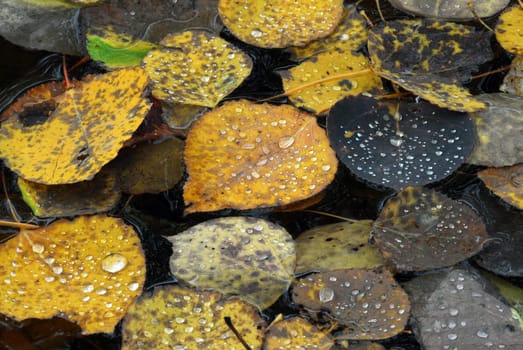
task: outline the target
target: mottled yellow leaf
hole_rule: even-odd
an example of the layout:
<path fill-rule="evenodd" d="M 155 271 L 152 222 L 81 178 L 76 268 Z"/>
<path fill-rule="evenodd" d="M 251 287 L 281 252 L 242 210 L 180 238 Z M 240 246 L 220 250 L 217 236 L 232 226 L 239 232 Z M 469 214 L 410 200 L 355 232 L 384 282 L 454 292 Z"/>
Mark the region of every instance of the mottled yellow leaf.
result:
<path fill-rule="evenodd" d="M 211 211 L 227 208 L 246 209 L 284 205 L 313 196 L 324 188 L 333 180 L 337 167 L 337 160 L 334 152 L 330 147 L 325 131 L 318 126 L 314 116 L 287 105 L 275 106 L 268 104 L 258 104 L 243 100 L 228 102 L 201 117 L 193 126 L 187 136 L 184 157 L 189 177 L 184 187 L 184 199 L 188 207 L 186 212 Z"/>
<path fill-rule="evenodd" d="M 79 324 L 85 334 L 101 332 L 112 333 L 116 325 L 125 314 L 129 306 L 141 292 L 145 277 L 145 260 L 138 237 L 133 228 L 119 219 L 99 215 L 97 216 L 81 216 L 72 221 L 64 220 L 57 221 L 46 227 L 30 231 L 24 229 L 16 236 L 0 246 L 0 310 L 6 315 L 20 320 L 30 318 L 50 318 L 54 316 L 61 316 Z"/>
<path fill-rule="evenodd" d="M 268 48 L 282 48 L 290 46 L 301 46 L 313 40 L 327 36 L 334 30 L 341 20 L 343 12 L 343 0 L 303 0 L 299 1 L 283 0 L 273 0 L 269 1 L 261 0 L 220 0 L 218 9 L 220 17 L 227 28 L 237 37 L 243 41 L 256 46 Z"/>
<path fill-rule="evenodd" d="M 56 98 L 57 108 L 48 116 L 43 116 L 43 120 L 31 120 L 20 116 L 8 119 L 0 129 L 0 154 L 9 168 L 27 180 L 48 185 L 73 183 L 91 179 L 107 163 L 115 157 L 123 144 L 139 126 L 149 109 L 149 103 L 141 96 L 147 84 L 147 77 L 143 69 L 137 67 L 115 71 L 102 75 L 92 76 Z"/>
<path fill-rule="evenodd" d="M 170 260 L 171 272 L 178 278 L 200 288 L 210 288 L 225 293 L 238 296 L 243 299 L 264 309 L 274 303 L 289 286 L 294 272 L 296 256 L 294 242 L 286 230 L 277 225 L 261 219 L 249 217 L 224 217 L 201 223 L 181 233 L 167 238 L 173 245 L 173 253 Z"/>
<path fill-rule="evenodd" d="M 329 350 L 334 344 L 334 339 L 329 335 L 327 331 L 321 330 L 302 317 L 293 317 L 288 319 L 282 320 L 271 325 L 267 332 L 263 349 L 266 350 L 292 350 L 296 349 L 313 350 Z"/>
<path fill-rule="evenodd" d="M 504 49 L 516 55 L 523 55 L 523 6 L 516 4 L 503 12 L 498 19 L 498 22 L 495 29 L 496 38 Z"/>
<path fill-rule="evenodd" d="M 229 43 L 214 34 L 204 31 L 195 30 L 170 35 L 163 39 L 162 43 L 164 47 L 160 49 L 151 50 L 144 59 L 144 67 L 153 82 L 153 95 L 160 100 L 203 106 L 213 107 L 227 95 L 240 85 L 245 78 L 250 74 L 252 67 L 252 61 L 247 55 Z"/>
<path fill-rule="evenodd" d="M 238 299 L 223 299 L 220 293 L 211 291 L 197 291 L 177 285 L 172 285 L 155 288 L 153 294 L 140 297 L 130 309 L 124 320 L 122 328 L 123 350 L 154 349 L 182 349 L 189 350 L 212 349 L 245 350 L 244 346 L 226 323 L 225 319 L 229 318 L 233 326 L 237 330 L 241 337 L 252 350 L 257 350 L 261 349 L 264 333 L 265 323 L 256 308 Z"/>

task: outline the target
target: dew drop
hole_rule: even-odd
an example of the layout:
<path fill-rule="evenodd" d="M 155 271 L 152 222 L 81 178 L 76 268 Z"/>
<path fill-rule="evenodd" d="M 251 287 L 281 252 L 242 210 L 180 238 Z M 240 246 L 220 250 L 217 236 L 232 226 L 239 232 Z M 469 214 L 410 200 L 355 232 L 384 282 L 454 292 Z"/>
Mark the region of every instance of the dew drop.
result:
<path fill-rule="evenodd" d="M 128 262 L 126 257 L 118 253 L 113 253 L 104 258 L 102 262 L 102 269 L 107 272 L 114 273 L 118 272 L 122 270 L 126 267 Z"/>
<path fill-rule="evenodd" d="M 139 283 L 135 282 L 132 282 L 128 284 L 128 288 L 130 291 L 134 291 L 138 290 L 139 286 Z"/>
<path fill-rule="evenodd" d="M 319 292 L 319 296 L 320 302 L 325 303 L 333 300 L 334 296 L 334 292 L 331 288 L 327 287 L 323 287 Z"/>
<path fill-rule="evenodd" d="M 322 168 L 323 171 L 329 171 L 331 168 L 331 166 L 329 165 L 323 165 Z"/>
<path fill-rule="evenodd" d="M 450 340 L 456 340 L 458 337 L 458 335 L 454 333 L 449 333 L 451 334 L 448 334 L 447 338 Z"/>
<path fill-rule="evenodd" d="M 82 286 L 82 291 L 85 293 L 89 293 L 93 291 L 94 290 L 94 286 L 91 284 L 85 284 L 83 285 Z"/>
<path fill-rule="evenodd" d="M 286 136 L 279 139 L 278 145 L 281 149 L 285 149 L 288 148 L 293 145 L 294 141 L 295 141 L 294 137 L 290 136 Z"/>
<path fill-rule="evenodd" d="M 174 331 L 174 329 L 167 327 L 164 328 L 164 333 L 168 334 L 168 335 L 173 333 Z"/>
<path fill-rule="evenodd" d="M 61 274 L 63 272 L 63 268 L 60 266 L 54 266 L 53 265 L 52 270 L 55 274 Z"/>
<path fill-rule="evenodd" d="M 460 310 L 456 309 L 453 308 L 449 310 L 450 315 L 453 316 L 457 316 L 459 312 L 459 311 Z"/>
<path fill-rule="evenodd" d="M 34 243 L 32 246 L 32 249 L 34 253 L 39 254 L 43 253 L 45 249 L 44 245 L 38 243 Z"/>
<path fill-rule="evenodd" d="M 485 332 L 481 330 L 480 330 L 475 334 L 479 337 L 482 338 L 486 338 L 488 337 L 488 333 Z"/>
<path fill-rule="evenodd" d="M 256 37 L 254 38 L 259 38 L 264 34 L 261 31 L 257 30 L 252 30 L 251 32 L 251 36 Z"/>
<path fill-rule="evenodd" d="M 390 141 L 390 144 L 396 147 L 400 147 L 403 144 L 404 140 L 398 137 L 394 136 L 392 136 L 389 141 Z"/>

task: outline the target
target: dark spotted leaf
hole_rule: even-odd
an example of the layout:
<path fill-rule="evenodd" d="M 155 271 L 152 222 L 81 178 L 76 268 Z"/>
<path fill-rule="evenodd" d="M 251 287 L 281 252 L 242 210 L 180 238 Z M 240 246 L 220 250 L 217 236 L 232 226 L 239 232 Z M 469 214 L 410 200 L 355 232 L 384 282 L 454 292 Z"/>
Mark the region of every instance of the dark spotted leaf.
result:
<path fill-rule="evenodd" d="M 373 69 L 383 77 L 422 97 L 432 103 L 442 107 L 457 111 L 470 112 L 485 109 L 485 104 L 474 99 L 467 90 L 460 86 L 461 82 L 466 81 L 470 78 L 471 71 L 475 66 L 493 58 L 492 52 L 490 48 L 490 37 L 488 33 L 482 32 L 477 32 L 471 27 L 449 22 L 443 23 L 426 20 L 417 19 L 392 21 L 374 27 L 369 34 L 368 48 Z"/>
<path fill-rule="evenodd" d="M 173 245 L 173 253 L 170 260 L 171 272 L 178 278 L 200 288 L 211 288 L 227 294 L 236 295 L 258 306 L 263 309 L 269 306 L 288 288 L 294 272 L 296 256 L 294 242 L 289 234 L 283 228 L 262 219 L 246 217 L 224 217 L 201 223 L 179 234 L 167 238 Z"/>
<path fill-rule="evenodd" d="M 392 262 L 399 271 L 417 271 L 434 269 L 453 265 L 474 255 L 480 251 L 487 237 L 487 231 L 481 218 L 468 206 L 462 203 L 451 199 L 433 190 L 416 187 L 409 187 L 387 201 L 379 216 L 373 226 L 373 236 L 376 244 L 386 259 Z"/>
<path fill-rule="evenodd" d="M 412 312 L 415 322 L 413 322 L 416 337 L 425 350 L 454 349 L 520 349 L 523 344 L 523 332 L 518 322 L 514 317 L 515 312 L 487 287 L 487 283 L 475 273 L 460 269 L 455 269 L 448 272 L 427 275 L 415 278 L 404 285 L 411 298 L 413 307 Z"/>
<path fill-rule="evenodd" d="M 494 168 L 489 168 L 479 172 L 478 176 L 485 184 L 489 189 L 506 202 L 514 206 L 519 209 L 523 210 L 523 164 L 518 164 L 510 167 Z"/>
<path fill-rule="evenodd" d="M 403 330 L 409 317 L 410 304 L 407 295 L 395 281 L 391 273 L 384 269 L 374 271 L 361 269 L 348 269 L 319 273 L 315 273 L 301 279 L 294 284 L 292 292 L 293 301 L 297 304 L 302 306 L 309 312 L 316 312 L 327 311 L 329 316 L 347 328 L 343 332 L 345 338 L 366 340 L 373 339 L 384 339 L 395 335 Z"/>
<path fill-rule="evenodd" d="M 523 20 L 523 6 L 516 4 L 502 13 L 499 18 L 495 30 L 496 34 L 496 38 L 504 49 L 514 54 L 519 55 L 523 55 L 523 30 L 521 24 Z"/>
<path fill-rule="evenodd" d="M 398 189 L 435 182 L 452 174 L 465 160 L 472 150 L 475 138 L 474 126 L 469 117 L 463 113 L 448 111 L 425 102 L 416 103 L 380 102 L 365 96 L 347 98 L 339 102 L 330 110 L 327 120 L 328 136 L 341 161 L 357 176 L 372 183 Z"/>
<path fill-rule="evenodd" d="M 325 331 L 320 330 L 314 325 L 309 322 L 305 319 L 300 317 L 293 317 L 288 319 L 282 320 L 272 324 L 266 333 L 263 350 L 272 350 L 276 349 L 281 350 L 306 349 L 328 350 L 333 346 L 334 342 L 333 338 Z"/>

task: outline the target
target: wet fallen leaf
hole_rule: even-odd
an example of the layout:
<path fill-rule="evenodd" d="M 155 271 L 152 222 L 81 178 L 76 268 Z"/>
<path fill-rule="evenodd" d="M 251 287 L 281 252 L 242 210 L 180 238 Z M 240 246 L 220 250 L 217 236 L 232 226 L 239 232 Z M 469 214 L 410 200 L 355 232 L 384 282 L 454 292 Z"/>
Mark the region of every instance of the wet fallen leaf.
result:
<path fill-rule="evenodd" d="M 95 31 L 93 27 L 88 30 L 91 32 L 86 35 L 88 53 L 91 59 L 97 61 L 102 62 L 105 67 L 111 69 L 134 66 L 139 65 L 147 53 L 158 45 L 142 40 L 135 40 L 129 35 L 115 32 L 111 27 L 104 27 Z"/>
<path fill-rule="evenodd" d="M 296 349 L 311 350 L 329 350 L 334 344 L 334 340 L 326 331 L 322 331 L 305 319 L 300 317 L 292 317 L 275 323 L 271 325 L 266 334 L 263 350 L 292 350 Z"/>
<path fill-rule="evenodd" d="M 518 349 L 523 343 L 523 332 L 518 323 L 514 318 L 511 308 L 485 288 L 486 282 L 475 273 L 455 268 L 453 271 L 421 276 L 407 282 L 404 286 L 412 299 L 414 323 L 414 332 L 423 349 L 432 350 L 449 348 L 466 349 Z"/>
<path fill-rule="evenodd" d="M 162 102 L 162 119 L 168 124 L 171 129 L 188 129 L 192 124 L 195 121 L 208 110 L 208 108 L 200 106 L 191 105 L 178 103 L 174 103 Z"/>
<path fill-rule="evenodd" d="M 510 167 L 494 168 L 490 168 L 483 170 L 478 173 L 478 177 L 482 180 L 489 189 L 506 202 L 519 209 L 523 210 L 523 164 L 518 164 Z"/>
<path fill-rule="evenodd" d="M 332 33 L 342 18 L 343 10 L 343 0 L 327 0 L 315 1 L 309 0 L 296 2 L 287 0 L 261 1 L 239 0 L 219 0 L 218 10 L 220 17 L 226 27 L 237 37 L 241 40 L 252 45 L 267 48 L 282 48 L 290 46 L 302 46 L 313 40 L 324 37 Z"/>
<path fill-rule="evenodd" d="M 482 101 L 488 105 L 488 109 L 480 112 L 472 113 L 470 115 L 476 126 L 477 138 L 478 141 L 466 163 L 498 167 L 509 166 L 523 162 L 523 98 L 502 93 L 493 93 L 478 95 L 477 99 Z"/>
<path fill-rule="evenodd" d="M 25 119 L 20 116 L 9 119 L 3 123 L 0 132 L 0 154 L 9 168 L 27 180 L 48 185 L 73 183 L 91 179 L 102 167 L 116 156 L 122 145 L 132 134 L 140 124 L 149 109 L 149 105 L 141 95 L 147 84 L 147 76 L 141 68 L 128 68 L 96 76 L 92 76 L 55 99 L 58 107 L 43 121 L 34 122 L 34 118 Z"/>
<path fill-rule="evenodd" d="M 230 295 L 237 295 L 241 298 L 264 309 L 274 303 L 289 286 L 294 272 L 296 258 L 294 242 L 289 234 L 280 226 L 261 219 L 246 217 L 224 217 L 201 223 L 179 234 L 167 238 L 173 245 L 173 253 L 170 260 L 171 272 L 178 278 L 200 288 L 211 288 Z"/>
<path fill-rule="evenodd" d="M 494 274 L 484 271 L 480 271 L 482 277 L 494 284 L 499 292 L 512 308 L 516 310 L 520 315 L 523 315 L 523 289 L 510 282 L 509 281 Z M 520 320 L 520 326 L 523 330 L 523 323 L 522 325 Z"/>
<path fill-rule="evenodd" d="M 188 206 L 186 213 L 218 210 L 226 208 L 249 209 L 284 205 L 311 197 L 321 191 L 333 180 L 337 167 L 337 159 L 330 146 L 324 130 L 319 127 L 314 116 L 287 105 L 275 106 L 267 104 L 257 104 L 244 100 L 226 102 L 220 107 L 203 115 L 193 126 L 187 136 L 184 154 L 187 172 L 189 177 L 184 187 L 184 200 Z"/>
<path fill-rule="evenodd" d="M 386 259 L 390 261 L 401 271 L 417 271 L 434 269 L 453 265 L 478 253 L 482 248 L 487 236 L 486 228 L 481 218 L 468 206 L 433 190 L 419 187 L 408 187 L 386 202 L 373 226 L 373 237 L 376 244 Z"/>
<path fill-rule="evenodd" d="M 499 17 L 495 30 L 497 40 L 506 51 L 517 55 L 523 55 L 523 29 L 521 25 L 523 18 L 523 8 L 519 3 L 505 10 Z"/>
<path fill-rule="evenodd" d="M 282 77 L 284 92 L 292 91 L 294 89 L 303 85 L 335 76 L 367 70 L 369 69 L 369 62 L 367 58 L 361 54 L 352 53 L 351 51 L 338 49 L 338 50 L 320 53 L 303 62 L 297 66 L 285 71 L 280 72 Z M 347 96 L 352 95 L 357 95 L 374 90 L 382 89 L 381 77 L 371 71 L 366 74 L 352 78 L 342 78 L 326 82 L 322 82 L 289 94 L 289 100 L 298 107 L 302 107 L 315 113 L 318 114 L 329 109 L 337 102 Z"/>
<path fill-rule="evenodd" d="M 59 315 L 79 324 L 85 334 L 102 332 L 112 333 L 116 325 L 125 314 L 129 306 L 141 292 L 145 277 L 145 260 L 138 237 L 132 227 L 125 224 L 122 220 L 105 216 L 80 216 L 72 221 L 59 220 L 46 227 L 30 231 L 24 229 L 15 237 L 0 245 L 0 273 L 2 284 L 0 295 L 0 308 L 4 314 L 18 319 L 37 318 L 48 318 Z"/>
<path fill-rule="evenodd" d="M 183 147 L 183 141 L 175 138 L 171 138 L 158 143 L 141 143 L 131 148 L 123 149 L 118 156 L 110 165 L 119 180 L 119 185 L 122 192 L 133 194 L 156 193 L 166 191 L 172 188 L 181 180 L 183 173 L 182 153 Z"/>
<path fill-rule="evenodd" d="M 292 298 L 295 303 L 304 307 L 310 312 L 327 311 L 329 316 L 347 328 L 343 330 L 344 338 L 349 339 L 367 340 L 374 339 L 385 339 L 400 333 L 404 328 L 409 317 L 410 304 L 407 295 L 395 281 L 391 273 L 384 269 L 379 270 L 349 269 L 312 274 L 301 279 L 293 285 Z"/>
<path fill-rule="evenodd" d="M 198 291 L 176 285 L 168 285 L 155 288 L 152 295 L 143 295 L 133 304 L 125 318 L 122 326 L 123 350 L 154 349 L 185 349 L 189 350 L 216 349 L 245 350 L 244 346 L 226 323 L 225 318 L 229 318 L 232 324 L 251 350 L 259 350 L 262 346 L 265 323 L 256 308 L 238 299 L 224 299 L 220 293 L 212 291 Z"/>
<path fill-rule="evenodd" d="M 475 135 L 473 122 L 467 115 L 442 109 L 425 102 L 411 103 L 386 101 L 380 102 L 365 96 L 347 98 L 339 102 L 330 110 L 327 120 L 327 129 L 329 138 L 341 161 L 357 176 L 372 183 L 400 190 L 408 186 L 422 185 L 440 180 L 452 174 L 465 160 L 471 152 L 474 145 Z"/>
<path fill-rule="evenodd" d="M 440 20 L 474 20 L 476 16 L 483 17 L 489 17 L 504 9 L 511 0 L 444 0 L 440 1 L 424 0 L 388 0 L 393 6 L 403 11 L 413 14 L 426 17 L 436 18 Z M 469 4 L 472 5 L 474 12 L 470 9 Z"/>
<path fill-rule="evenodd" d="M 173 103 L 183 103 L 201 106 L 213 107 L 227 95 L 240 85 L 245 78 L 250 74 L 252 67 L 252 61 L 248 56 L 228 42 L 213 34 L 203 31 L 192 30 L 170 35 L 162 40 L 163 48 L 151 50 L 144 59 L 144 67 L 153 83 L 152 94 L 158 99 Z"/>
<path fill-rule="evenodd" d="M 493 58 L 489 34 L 485 32 L 477 32 L 471 27 L 449 22 L 442 23 L 428 20 L 415 19 L 391 21 L 374 27 L 369 33 L 368 49 L 370 54 L 372 67 L 378 74 L 436 105 L 453 110 L 465 112 L 471 112 L 485 109 L 485 104 L 473 98 L 469 92 L 461 86 L 461 82 L 469 80 L 471 72 L 475 66 Z"/>
<path fill-rule="evenodd" d="M 323 52 L 330 51 L 335 51 L 338 49 L 345 51 L 357 51 L 363 47 L 367 41 L 367 23 L 363 17 L 358 12 L 356 6 L 352 5 L 347 5 L 344 11 L 342 20 L 333 33 L 326 37 L 318 40 L 313 41 L 306 45 L 301 47 L 296 46 L 286 49 L 293 54 L 295 59 L 299 61 Z"/>
<path fill-rule="evenodd" d="M 339 269 L 360 268 L 373 268 L 383 265 L 384 262 L 380 252 L 374 247 L 370 246 L 368 242 L 370 234 L 372 221 L 368 220 L 363 220 L 355 222 L 344 222 L 321 226 L 308 230 L 300 234 L 296 240 L 297 261 L 296 262 L 296 273 L 299 274 L 307 272 L 330 271 Z"/>
<path fill-rule="evenodd" d="M 24 200 L 36 216 L 43 217 L 61 217 L 99 213 L 108 211 L 114 207 L 118 202 L 121 196 L 120 191 L 115 174 L 109 171 L 102 170 L 91 180 L 73 184 L 59 185 L 44 185 L 28 181 L 18 176 L 18 184 Z"/>
<path fill-rule="evenodd" d="M 503 83 L 500 87 L 500 91 L 502 91 L 509 94 L 518 96 L 523 98 L 523 55 L 521 56 L 517 56 L 512 60 L 511 67 L 504 79 Z"/>

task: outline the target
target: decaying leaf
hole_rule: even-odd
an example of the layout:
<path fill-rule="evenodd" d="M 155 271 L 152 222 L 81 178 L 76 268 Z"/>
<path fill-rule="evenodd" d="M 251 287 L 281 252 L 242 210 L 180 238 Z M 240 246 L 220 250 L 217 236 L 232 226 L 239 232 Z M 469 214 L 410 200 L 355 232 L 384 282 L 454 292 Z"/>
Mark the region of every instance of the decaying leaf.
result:
<path fill-rule="evenodd" d="M 519 3 L 505 10 L 499 17 L 495 30 L 497 40 L 505 50 L 517 55 L 523 55 L 523 30 L 522 26 L 523 18 L 523 9 Z"/>
<path fill-rule="evenodd" d="M 523 98 L 502 93 L 486 94 L 478 95 L 477 99 L 487 104 L 489 108 L 484 111 L 469 114 L 476 125 L 477 136 L 478 141 L 466 163 L 498 167 L 509 166 L 523 162 Z"/>
<path fill-rule="evenodd" d="M 489 189 L 506 202 L 514 206 L 519 209 L 523 210 L 523 163 L 509 167 L 495 168 L 490 168 L 483 170 L 478 173 L 478 177 L 482 180 Z"/>
<path fill-rule="evenodd" d="M 338 49 L 345 51 L 356 51 L 362 48 L 367 43 L 367 23 L 363 17 L 357 12 L 357 8 L 353 5 L 349 5 L 344 10 L 342 22 L 338 25 L 333 33 L 322 39 L 313 41 L 306 45 L 301 47 L 289 47 L 287 51 L 291 52 L 296 60 L 300 61 L 304 59 L 326 51 L 335 51 Z"/>
<path fill-rule="evenodd" d="M 200 106 L 191 105 L 178 103 L 172 103 L 162 102 L 162 118 L 168 125 L 172 129 L 188 129 L 192 124 L 195 121 L 204 113 L 209 110 L 208 108 Z"/>
<path fill-rule="evenodd" d="M 227 324 L 224 318 L 228 318 L 241 337 L 252 350 L 260 350 L 262 346 L 265 323 L 256 308 L 238 299 L 224 299 L 219 292 L 211 291 L 198 291 L 176 285 L 168 285 L 155 288 L 152 295 L 143 295 L 133 304 L 125 318 L 122 326 L 123 350 L 170 349 L 184 349 L 188 350 L 215 349 L 245 350 L 245 347 Z"/>
<path fill-rule="evenodd" d="M 162 40 L 163 48 L 150 51 L 144 59 L 144 67 L 153 82 L 153 94 L 156 98 L 172 103 L 176 102 L 202 106 L 214 107 L 218 102 L 240 85 L 245 78 L 250 74 L 252 67 L 252 61 L 247 55 L 220 37 L 209 32 L 193 30 L 175 34 L 169 35 Z"/>
<path fill-rule="evenodd" d="M 330 110 L 327 120 L 327 129 L 329 138 L 340 159 L 355 175 L 372 183 L 396 189 L 426 184 L 440 180 L 450 175 L 463 163 L 473 149 L 475 138 L 474 124 L 466 114 L 443 109 L 422 101 L 418 103 L 410 103 L 386 101 L 380 102 L 365 96 L 347 98 L 339 102 Z"/>
<path fill-rule="evenodd" d="M 436 105 L 453 110 L 465 112 L 471 112 L 485 109 L 485 104 L 473 98 L 467 90 L 460 86 L 461 82 L 470 80 L 470 74 L 475 66 L 493 58 L 492 52 L 490 48 L 490 37 L 488 33 L 482 32 L 477 32 L 471 27 L 449 22 L 442 23 L 434 21 L 417 19 L 391 21 L 374 27 L 369 33 L 368 49 L 371 57 L 371 65 L 378 74 Z"/>
<path fill-rule="evenodd" d="M 474 255 L 480 251 L 487 237 L 486 228 L 481 218 L 468 206 L 462 203 L 451 199 L 433 190 L 417 187 L 409 187 L 387 201 L 379 216 L 373 226 L 373 239 L 385 258 L 389 260 L 401 271 L 417 271 L 434 269 L 453 265 Z"/>
<path fill-rule="evenodd" d="M 441 20 L 474 20 L 476 16 L 483 17 L 489 17 L 494 15 L 505 8 L 511 0 L 442 0 L 438 1 L 430 0 L 388 0 L 395 7 L 406 12 L 421 16 L 435 18 Z M 473 11 L 468 5 L 471 4 Z"/>
<path fill-rule="evenodd" d="M 455 268 L 453 271 L 421 276 L 407 282 L 404 286 L 412 300 L 412 313 L 416 322 L 412 322 L 416 337 L 423 348 L 428 350 L 445 349 L 519 349 L 523 343 L 523 332 L 513 314 L 512 309 L 486 288 L 488 284 L 475 273 Z"/>
<path fill-rule="evenodd" d="M 79 324 L 85 334 L 101 332 L 112 333 L 116 325 L 125 314 L 129 306 L 141 292 L 145 277 L 145 260 L 138 237 L 132 227 L 125 224 L 122 220 L 105 216 L 80 216 L 72 221 L 59 220 L 46 227 L 31 231 L 23 230 L 15 237 L 0 246 L 0 279 L 2 283 L 0 294 L 0 308 L 4 314 L 18 319 L 35 318 L 48 318 L 59 315 Z"/>
<path fill-rule="evenodd" d="M 108 211 L 114 207 L 118 202 L 121 196 L 120 191 L 116 177 L 113 172 L 101 170 L 92 180 L 73 184 L 59 185 L 44 185 L 28 181 L 18 176 L 18 184 L 24 200 L 36 216 L 43 217 L 61 217 L 99 213 Z"/>
<path fill-rule="evenodd" d="M 404 329 L 410 314 L 410 304 L 407 295 L 395 281 L 391 273 L 384 269 L 374 271 L 362 269 L 347 269 L 313 274 L 301 279 L 293 286 L 292 297 L 294 302 L 304 307 L 310 312 L 327 311 L 329 316 L 347 328 L 343 332 L 345 338 L 366 340 L 373 339 L 384 339 L 398 334 Z"/>
<path fill-rule="evenodd" d="M 203 115 L 193 126 L 187 136 L 184 155 L 187 172 L 189 177 L 184 187 L 184 200 L 188 206 L 186 213 L 218 210 L 226 208 L 247 209 L 284 205 L 313 196 L 319 192 L 333 180 L 337 167 L 336 155 L 330 147 L 324 130 L 319 127 L 314 116 L 287 105 L 275 106 L 267 104 L 257 104 L 244 100 L 226 102 L 221 106 Z"/>
<path fill-rule="evenodd" d="M 119 185 L 122 192 L 133 194 L 156 193 L 166 191 L 174 187 L 181 179 L 183 172 L 182 155 L 183 141 L 175 138 L 171 138 L 159 143 L 140 143 L 134 147 L 122 150 L 118 156 L 110 165 L 111 168 L 119 179 Z"/>
<path fill-rule="evenodd" d="M 334 344 L 334 339 L 325 331 L 320 330 L 305 319 L 300 317 L 293 317 L 288 319 L 282 320 L 271 325 L 266 334 L 263 350 L 284 350 L 305 349 L 329 350 Z"/>
<path fill-rule="evenodd" d="M 167 238 L 173 245 L 173 253 L 170 260 L 171 272 L 178 278 L 200 288 L 211 288 L 230 295 L 237 295 L 241 298 L 264 309 L 274 303 L 289 286 L 294 272 L 296 256 L 294 242 L 289 234 L 282 227 L 261 219 L 246 217 L 224 217 L 201 223 L 179 234 Z"/>
<path fill-rule="evenodd" d="M 310 59 L 286 71 L 281 71 L 284 91 L 286 92 L 300 86 L 320 80 L 339 75 L 361 71 L 369 69 L 369 62 L 367 58 L 361 54 L 355 54 L 348 50 L 339 50 L 323 52 L 311 57 Z M 350 95 L 356 95 L 373 90 L 377 90 L 382 88 L 381 78 L 371 71 L 366 74 L 352 78 L 342 78 L 326 82 L 315 84 L 310 87 L 302 89 L 294 93 L 290 94 L 289 99 L 295 105 L 306 109 L 318 114 L 329 109 L 337 102 L 343 98 Z"/>
<path fill-rule="evenodd" d="M 149 104 L 141 95 L 147 84 L 147 77 L 143 69 L 137 67 L 114 71 L 103 75 L 93 76 L 78 84 L 78 87 L 67 90 L 64 94 L 56 98 L 57 107 L 48 118 L 41 120 L 28 119 L 21 116 L 10 118 L 2 124 L 0 131 L 0 154 L 9 168 L 27 180 L 48 185 L 73 183 L 91 179 L 102 167 L 116 156 L 122 145 L 138 127 L 149 110 Z"/>
<path fill-rule="evenodd" d="M 342 222 L 314 228 L 301 233 L 296 240 L 296 249 L 297 253 L 296 268 L 296 273 L 299 274 L 307 272 L 330 271 L 339 269 L 360 268 L 372 268 L 380 266 L 384 263 L 383 259 L 377 248 L 370 246 L 368 242 L 370 234 L 372 221 L 368 220 L 362 220 L 353 223 L 349 222 Z"/>
<path fill-rule="evenodd" d="M 86 36 L 88 53 L 91 59 L 97 61 L 102 62 L 105 67 L 111 69 L 134 66 L 139 65 L 147 53 L 152 49 L 159 45 L 142 40 L 135 40 L 129 35 L 115 32 L 111 26 L 97 29 L 95 34 L 87 34 Z"/>
<path fill-rule="evenodd" d="M 309 0 L 302 1 L 278 0 L 267 1 L 235 0 L 220 0 L 218 10 L 220 17 L 225 25 L 236 37 L 245 42 L 256 46 L 268 48 L 282 48 L 290 46 L 302 46 L 315 39 L 324 37 L 332 33 L 341 20 L 343 12 L 343 0 L 323 0 L 319 1 Z"/>
<path fill-rule="evenodd" d="M 512 60 L 511 67 L 504 79 L 503 83 L 500 87 L 500 91 L 502 91 L 508 94 L 515 95 L 523 98 L 523 55 L 521 56 L 517 56 Z"/>

